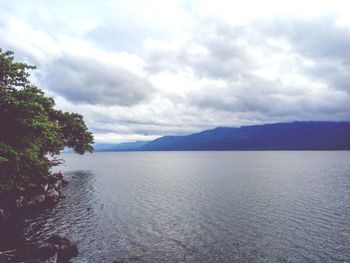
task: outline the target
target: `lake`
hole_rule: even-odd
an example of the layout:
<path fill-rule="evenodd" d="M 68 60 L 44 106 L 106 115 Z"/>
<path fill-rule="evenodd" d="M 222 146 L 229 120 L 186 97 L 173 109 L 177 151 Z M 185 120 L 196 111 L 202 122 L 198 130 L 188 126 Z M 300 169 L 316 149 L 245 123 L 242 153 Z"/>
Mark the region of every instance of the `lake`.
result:
<path fill-rule="evenodd" d="M 350 262 L 350 151 L 320 152 L 276 151 L 272 152 L 124 152 L 87 154 L 83 156 L 67 153 L 61 155 L 67 162 L 59 168 L 71 183 L 62 190 L 65 198 L 54 208 L 26 221 L 26 236 L 29 242 L 38 242 L 53 234 L 66 236 L 77 243 L 80 253 L 72 262 L 173 262 Z"/>

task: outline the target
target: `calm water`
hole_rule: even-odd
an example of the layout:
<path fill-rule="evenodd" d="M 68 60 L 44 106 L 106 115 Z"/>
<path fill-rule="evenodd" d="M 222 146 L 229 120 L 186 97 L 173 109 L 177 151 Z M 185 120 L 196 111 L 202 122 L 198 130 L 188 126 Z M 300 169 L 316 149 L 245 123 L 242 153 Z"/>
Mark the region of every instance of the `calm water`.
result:
<path fill-rule="evenodd" d="M 26 234 L 29 241 L 40 241 L 54 233 L 64 235 L 77 242 L 81 254 L 72 262 L 111 262 L 115 260 L 123 262 L 350 262 L 350 152 L 139 152 L 120 153 L 95 153 L 81 157 L 73 154 L 62 154 L 67 163 L 60 168 L 71 183 L 62 191 L 66 197 L 53 210 L 42 213 L 39 218 L 27 220 Z"/>

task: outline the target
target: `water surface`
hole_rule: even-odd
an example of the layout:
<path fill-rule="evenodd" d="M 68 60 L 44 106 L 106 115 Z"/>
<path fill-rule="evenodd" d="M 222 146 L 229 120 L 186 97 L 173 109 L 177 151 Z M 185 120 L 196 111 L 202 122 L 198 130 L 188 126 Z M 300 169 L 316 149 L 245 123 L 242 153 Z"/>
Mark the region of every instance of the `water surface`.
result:
<path fill-rule="evenodd" d="M 72 262 L 111 262 L 115 260 L 123 262 L 350 262 L 350 152 L 334 152 L 139 152 L 97 153 L 80 156 L 72 154 L 62 154 L 67 163 L 60 168 L 71 183 L 62 191 L 66 197 L 53 209 L 26 221 L 26 235 L 29 242 L 40 241 L 54 233 L 66 236 L 77 242 L 80 253 Z"/>

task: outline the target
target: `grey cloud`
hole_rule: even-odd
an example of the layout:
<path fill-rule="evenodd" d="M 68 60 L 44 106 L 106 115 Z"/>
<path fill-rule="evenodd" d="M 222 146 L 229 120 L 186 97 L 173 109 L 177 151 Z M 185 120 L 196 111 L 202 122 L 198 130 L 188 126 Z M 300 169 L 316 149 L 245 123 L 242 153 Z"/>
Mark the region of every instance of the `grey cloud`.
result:
<path fill-rule="evenodd" d="M 105 63 L 95 59 L 84 57 L 78 57 L 65 55 L 50 66 L 43 76 L 42 82 L 44 82 L 47 88 L 59 94 L 68 100 L 77 103 L 81 103 L 107 105 L 114 105 L 131 106 L 148 100 L 155 90 L 148 80 L 120 67 L 107 62 Z"/>
<path fill-rule="evenodd" d="M 350 114 L 349 97 L 350 85 L 349 68 L 350 56 L 350 35 L 348 29 L 337 27 L 333 16 L 312 18 L 310 20 L 293 17 L 273 17 L 256 20 L 246 26 L 231 26 L 219 20 L 203 20 L 193 33 L 191 39 L 178 50 L 167 53 L 161 50 L 151 50 L 149 54 L 149 63 L 151 72 L 166 70 L 173 71 L 182 71 L 185 66 L 192 69 L 197 78 L 218 79 L 224 81 L 226 87 L 205 86 L 189 95 L 186 103 L 198 106 L 200 110 L 207 109 L 231 112 L 241 115 L 249 116 L 253 119 L 259 115 L 263 118 L 276 120 L 313 119 L 326 119 L 347 120 Z M 262 67 L 250 51 L 257 48 L 264 52 L 267 64 L 270 54 L 284 54 L 282 50 L 270 44 L 269 39 L 284 39 L 292 46 L 288 54 L 289 64 L 283 66 L 283 72 L 294 72 L 300 76 L 307 77 L 317 83 L 322 83 L 326 86 L 327 92 L 323 94 L 312 93 L 309 86 L 298 87 L 288 86 L 278 79 L 270 80 L 254 76 L 251 72 Z M 201 55 L 190 53 L 192 44 L 196 44 L 206 49 L 208 53 Z M 314 66 L 306 66 L 302 64 L 302 58 L 306 58 L 314 62 Z"/>
<path fill-rule="evenodd" d="M 212 19 L 208 20 L 201 20 L 193 31 L 192 39 L 178 50 L 174 51 L 154 49 L 148 51 L 146 58 L 148 62 L 148 69 L 152 74 L 160 71 L 167 70 L 173 72 L 182 71 L 184 67 L 189 67 L 193 70 L 197 77 L 205 78 L 226 79 L 233 79 L 256 68 L 254 60 L 247 52 L 249 37 L 249 33 L 245 28 L 233 27 L 221 21 Z M 198 47 L 204 49 L 208 53 L 201 54 L 193 53 L 192 49 Z"/>
<path fill-rule="evenodd" d="M 197 123 L 187 124 L 186 127 L 178 120 L 172 120 L 172 122 L 164 123 L 160 122 L 152 123 L 131 123 L 125 124 L 125 122 L 112 120 L 110 123 L 102 123 L 96 119 L 93 123 L 92 127 L 92 131 L 100 134 L 107 133 L 112 133 L 128 135 L 137 134 L 148 136 L 149 135 L 163 135 L 180 134 L 184 134 L 200 130 L 202 127 Z M 208 127 L 208 123 L 207 123 L 205 127 Z M 201 121 L 197 118 L 198 122 Z"/>
<path fill-rule="evenodd" d="M 310 20 L 298 18 L 285 19 L 283 18 L 276 18 L 271 21 L 260 22 L 263 33 L 278 38 L 283 38 L 290 42 L 295 52 L 300 55 L 312 61 L 315 65 L 307 67 L 300 66 L 302 73 L 309 75 L 316 81 L 323 81 L 331 88 L 341 90 L 350 93 L 350 74 L 350 30 L 346 27 L 341 27 L 336 25 L 336 16 L 330 15 Z"/>
<path fill-rule="evenodd" d="M 229 80 L 244 75 L 257 68 L 254 59 L 249 53 L 247 48 L 253 46 L 256 44 L 252 42 L 249 30 L 247 28 L 230 25 L 219 20 L 205 20 L 201 19 L 198 31 L 199 34 L 194 33 L 193 42 L 208 50 L 208 54 L 204 56 L 199 56 L 191 55 L 183 51 L 183 57 L 185 57 L 187 62 L 199 76 L 208 78 L 223 79 Z M 209 22 L 210 29 L 201 29 L 201 27 L 206 27 Z"/>
<path fill-rule="evenodd" d="M 227 82 L 226 87 L 224 88 L 217 88 L 214 86 L 205 87 L 197 94 L 193 94 L 190 99 L 195 104 L 202 108 L 210 108 L 227 111 L 244 113 L 245 112 L 262 112 L 266 114 L 273 114 L 273 108 L 276 107 L 276 102 L 282 102 L 278 96 L 281 92 L 276 83 L 250 75 L 246 75 L 238 82 Z M 282 115 L 282 112 L 278 113 Z"/>
<path fill-rule="evenodd" d="M 284 19 L 286 18 L 279 18 L 271 19 L 271 21 L 262 21 L 259 23 L 264 24 L 265 32 L 263 32 L 276 37 L 285 37 L 292 43 L 296 51 L 307 57 L 322 59 L 322 60 L 337 59 L 344 58 L 341 60 L 349 62 L 350 48 L 349 44 L 350 42 L 350 32 L 348 28 L 336 26 L 336 16 L 330 15 L 312 19 L 294 18 Z"/>
<path fill-rule="evenodd" d="M 319 95 L 316 97 L 306 89 L 295 92 L 288 91 L 289 87 L 282 86 L 282 83 L 270 81 L 257 77 L 248 74 L 242 82 L 227 82 L 227 88 L 205 87 L 199 92 L 192 94 L 189 99 L 190 103 L 196 105 L 201 109 L 206 109 L 210 108 L 216 111 L 225 111 L 234 113 L 241 116 L 252 120 L 258 116 L 261 118 L 270 119 L 276 121 L 322 119 L 346 120 L 349 116 L 350 108 L 350 98 L 347 94 L 335 93 L 331 91 L 324 95 Z"/>

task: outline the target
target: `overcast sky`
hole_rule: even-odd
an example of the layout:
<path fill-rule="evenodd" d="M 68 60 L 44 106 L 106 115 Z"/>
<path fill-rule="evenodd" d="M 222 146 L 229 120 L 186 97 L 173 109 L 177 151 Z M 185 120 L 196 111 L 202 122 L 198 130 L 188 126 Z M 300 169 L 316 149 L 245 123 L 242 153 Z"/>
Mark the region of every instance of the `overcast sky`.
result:
<path fill-rule="evenodd" d="M 206 0 L 201 1 L 131 0 L 126 1 L 50 0 L 0 0 L 0 48 L 15 50 L 16 58 L 38 66 L 31 79 L 56 101 L 58 109 L 82 113 L 97 142 L 118 142 L 153 139 L 162 135 L 190 133 L 219 126 L 230 126 L 303 120 L 350 120 L 350 1 L 295 1 L 248 1 L 236 1 Z"/>

